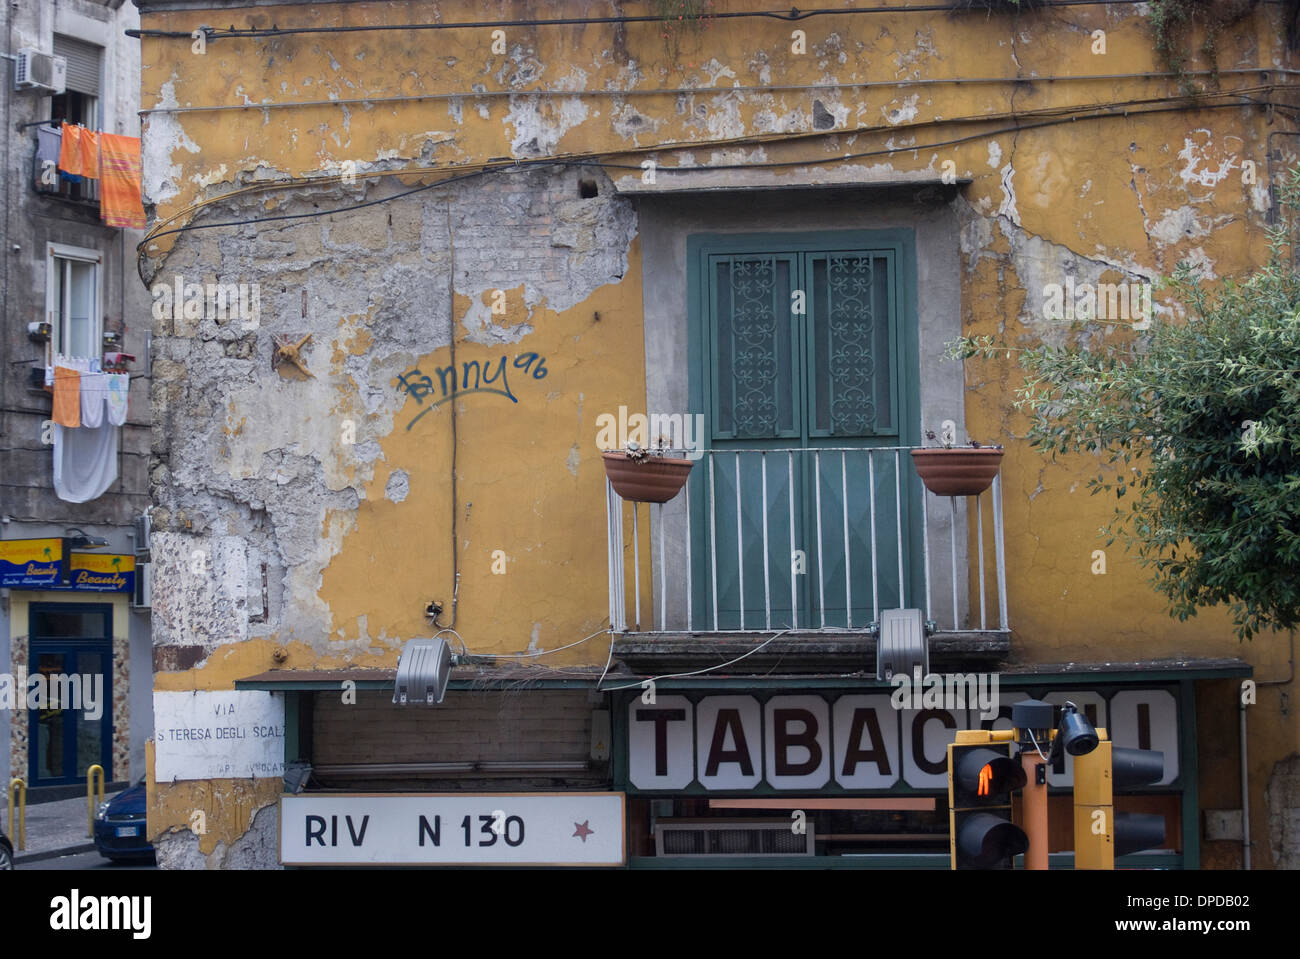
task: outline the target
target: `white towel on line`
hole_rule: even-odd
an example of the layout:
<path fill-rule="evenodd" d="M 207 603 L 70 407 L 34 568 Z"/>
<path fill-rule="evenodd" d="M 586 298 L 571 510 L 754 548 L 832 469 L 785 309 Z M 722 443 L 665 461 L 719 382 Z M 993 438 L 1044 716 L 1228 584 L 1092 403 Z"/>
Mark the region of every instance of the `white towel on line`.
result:
<path fill-rule="evenodd" d="M 54 423 L 53 446 L 54 465 L 53 470 L 55 492 L 65 502 L 87 502 L 101 496 L 117 478 L 118 427 L 103 423 L 97 428 L 66 428 Z"/>
<path fill-rule="evenodd" d="M 121 426 L 125 424 L 128 414 L 128 406 L 130 378 L 128 374 L 103 374 L 106 378 L 106 389 L 107 415 L 108 423 L 115 426 Z"/>
<path fill-rule="evenodd" d="M 103 422 L 109 384 L 109 376 L 103 373 L 82 373 L 80 379 L 80 419 L 82 428 L 98 428 Z"/>

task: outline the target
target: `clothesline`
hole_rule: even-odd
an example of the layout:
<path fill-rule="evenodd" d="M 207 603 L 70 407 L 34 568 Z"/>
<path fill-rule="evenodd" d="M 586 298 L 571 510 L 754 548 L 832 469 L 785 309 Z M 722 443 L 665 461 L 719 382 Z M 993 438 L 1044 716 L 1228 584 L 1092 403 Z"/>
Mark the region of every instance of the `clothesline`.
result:
<path fill-rule="evenodd" d="M 51 125 L 38 128 L 38 158 L 42 163 L 54 160 L 61 177 L 70 182 L 79 182 L 83 179 L 98 179 L 100 183 L 100 216 L 108 226 L 145 229 L 146 221 L 141 198 L 141 139 L 89 129 L 81 125 L 63 122 L 59 129 Z"/>
<path fill-rule="evenodd" d="M 109 425 L 120 426 L 127 420 L 129 393 L 129 374 L 82 371 L 69 366 L 56 364 L 53 368 L 53 407 L 52 418 L 55 423 L 67 428 L 99 428 L 107 418 Z"/>
<path fill-rule="evenodd" d="M 53 362 L 44 367 L 44 380 L 45 386 L 52 387 L 54 383 L 54 376 L 53 371 L 55 367 L 63 367 L 75 370 L 81 373 L 108 373 L 132 377 L 130 373 L 103 369 L 102 359 L 95 357 L 73 357 L 62 354 L 55 354 Z M 145 375 L 141 373 L 133 375 L 137 377 Z M 83 384 L 82 390 L 87 389 Z"/>
<path fill-rule="evenodd" d="M 89 368 L 102 365 L 98 359 L 59 356 L 47 370 L 53 377 L 53 402 L 51 418 L 53 422 L 54 488 L 59 498 L 69 502 L 87 502 L 101 496 L 117 478 L 118 433 L 128 417 L 130 375 L 125 373 L 107 373 Z"/>

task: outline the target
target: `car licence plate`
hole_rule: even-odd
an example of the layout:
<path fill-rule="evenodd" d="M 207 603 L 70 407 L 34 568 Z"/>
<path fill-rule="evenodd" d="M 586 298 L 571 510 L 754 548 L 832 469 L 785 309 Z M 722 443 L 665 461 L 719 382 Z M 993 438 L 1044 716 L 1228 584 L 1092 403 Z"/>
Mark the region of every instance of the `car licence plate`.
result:
<path fill-rule="evenodd" d="M 133 826 L 116 827 L 116 837 L 130 837 L 138 835 L 138 827 Z"/>

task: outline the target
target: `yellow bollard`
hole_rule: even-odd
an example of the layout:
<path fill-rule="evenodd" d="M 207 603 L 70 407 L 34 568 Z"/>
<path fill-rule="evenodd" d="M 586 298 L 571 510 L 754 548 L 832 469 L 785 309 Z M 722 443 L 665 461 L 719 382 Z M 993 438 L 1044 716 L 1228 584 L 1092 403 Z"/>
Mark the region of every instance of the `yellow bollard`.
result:
<path fill-rule="evenodd" d="M 98 779 L 99 791 L 99 802 L 103 803 L 105 799 L 105 791 L 104 768 L 98 764 L 92 764 L 87 771 L 88 833 L 88 837 L 93 839 L 93 825 L 95 817 L 96 805 L 94 799 L 93 783 Z"/>
<path fill-rule="evenodd" d="M 26 785 L 24 780 L 20 778 L 13 778 L 10 784 L 8 802 L 8 821 L 10 829 L 14 831 L 13 839 L 19 852 L 25 849 L 25 819 Z M 15 792 L 18 796 L 18 827 L 14 828 Z"/>

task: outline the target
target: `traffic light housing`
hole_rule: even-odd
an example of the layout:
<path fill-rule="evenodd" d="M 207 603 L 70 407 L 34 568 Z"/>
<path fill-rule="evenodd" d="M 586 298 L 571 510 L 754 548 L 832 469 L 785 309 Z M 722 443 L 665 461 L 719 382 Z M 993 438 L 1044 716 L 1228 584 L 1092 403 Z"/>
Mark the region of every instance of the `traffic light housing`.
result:
<path fill-rule="evenodd" d="M 1113 797 L 1114 789 L 1155 783 L 1164 777 L 1164 754 L 1158 751 L 1116 747 L 1108 739 L 1106 729 L 1098 729 L 1099 745 L 1091 753 L 1074 758 L 1074 820 L 1076 869 L 1114 869 L 1114 857 L 1161 846 L 1165 841 L 1165 819 L 1157 814 L 1114 813 Z"/>
<path fill-rule="evenodd" d="M 966 730 L 957 732 L 956 741 L 948 746 L 950 840 L 950 860 L 952 869 L 977 869 L 1010 868 L 1014 856 L 1025 852 L 1029 846 L 1026 834 L 1011 821 L 1011 792 L 1026 785 L 1025 773 L 1006 731 Z"/>

